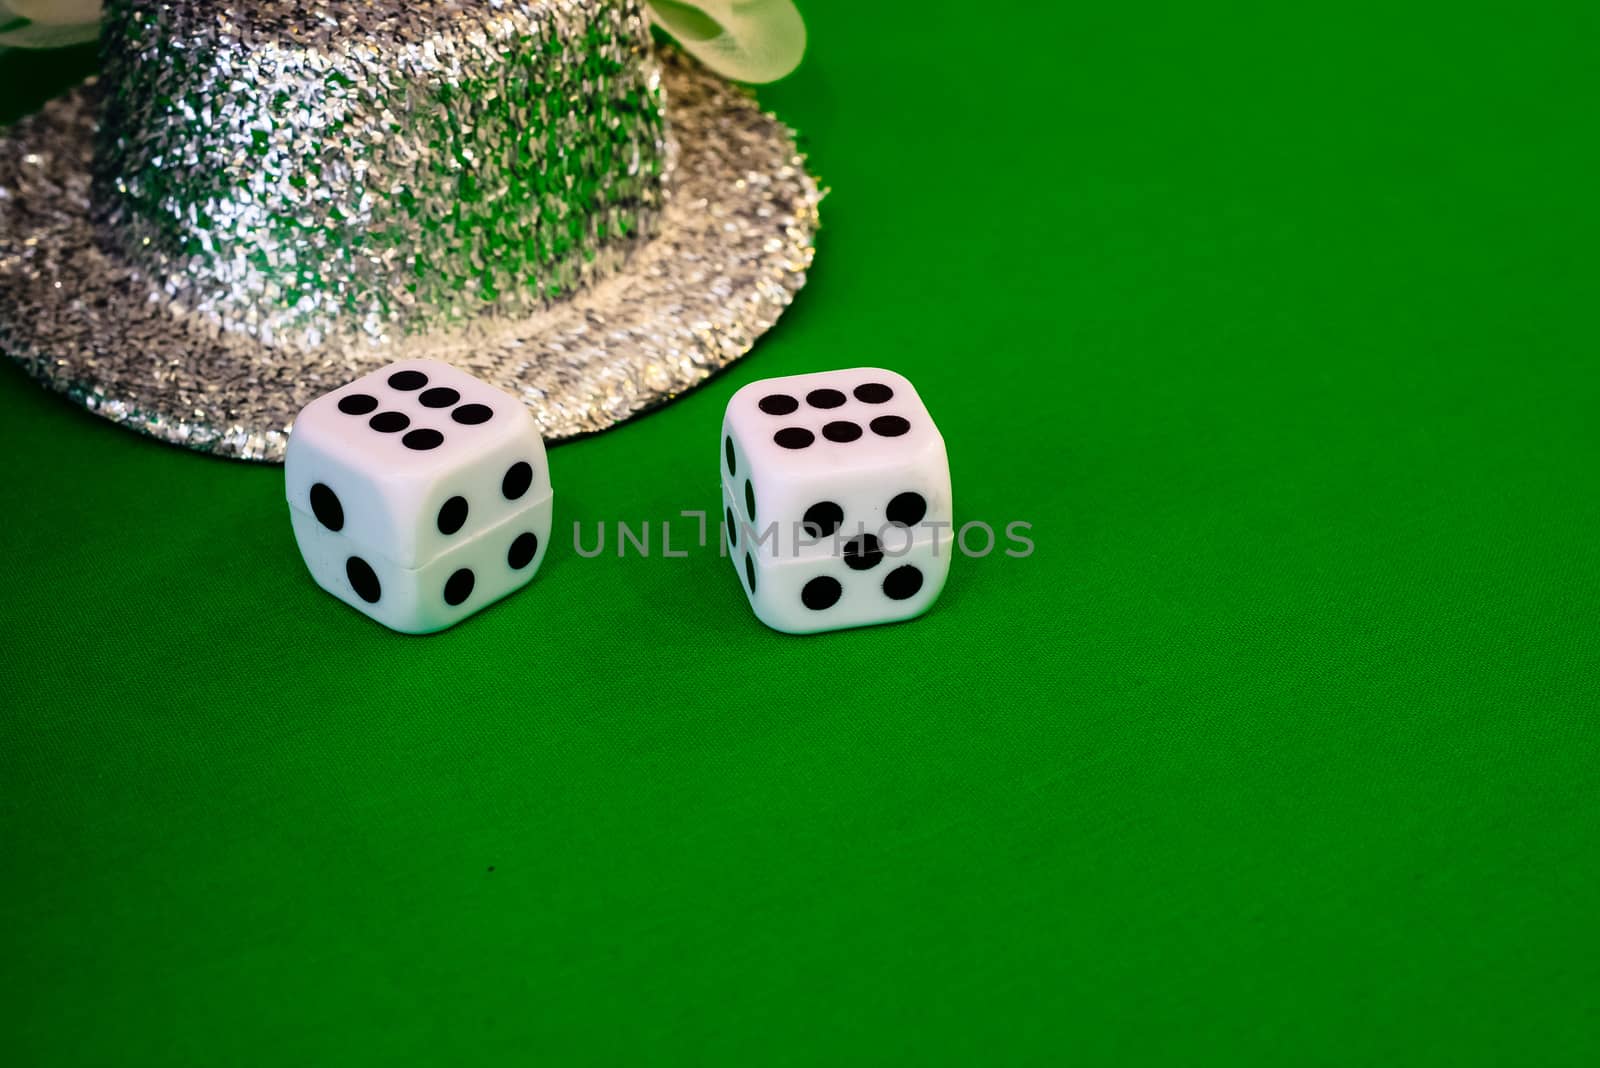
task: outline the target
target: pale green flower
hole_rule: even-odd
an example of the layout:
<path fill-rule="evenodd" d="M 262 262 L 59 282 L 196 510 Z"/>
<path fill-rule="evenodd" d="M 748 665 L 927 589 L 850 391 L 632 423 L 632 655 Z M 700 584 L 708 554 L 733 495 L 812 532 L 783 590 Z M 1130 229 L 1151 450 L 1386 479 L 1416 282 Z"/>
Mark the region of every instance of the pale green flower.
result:
<path fill-rule="evenodd" d="M 776 81 L 797 68 L 806 47 L 806 31 L 801 16 L 791 0 L 696 0 L 692 3 L 675 0 L 647 0 L 653 20 L 679 41 L 683 48 L 717 73 L 734 80 L 756 83 Z"/>
<path fill-rule="evenodd" d="M 0 46 L 35 48 L 59 47 L 91 40 L 97 35 L 101 8 L 100 0 L 0 0 Z"/>
<path fill-rule="evenodd" d="M 645 0 L 653 20 L 709 68 L 731 79 L 754 83 L 774 81 L 795 70 L 807 44 L 804 22 L 791 0 Z M 101 9 L 100 0 L 0 0 L 0 46 L 43 48 L 63 46 L 93 39 L 97 35 Z"/>

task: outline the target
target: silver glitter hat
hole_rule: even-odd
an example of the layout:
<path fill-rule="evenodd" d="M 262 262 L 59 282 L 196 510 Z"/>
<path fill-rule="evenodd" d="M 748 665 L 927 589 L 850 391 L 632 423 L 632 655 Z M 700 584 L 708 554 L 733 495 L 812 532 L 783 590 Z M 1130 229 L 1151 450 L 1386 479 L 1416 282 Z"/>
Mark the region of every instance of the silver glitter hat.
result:
<path fill-rule="evenodd" d="M 0 348 L 41 380 L 101 416 L 164 440 L 225 456 L 281 462 L 292 418 L 308 400 L 387 362 L 421 355 L 448 361 L 523 399 L 552 440 L 603 429 L 685 391 L 748 350 L 793 298 L 811 261 L 819 195 L 787 129 L 738 90 L 671 51 L 656 56 L 638 0 L 113 0 L 102 39 L 103 74 L 0 135 Z"/>

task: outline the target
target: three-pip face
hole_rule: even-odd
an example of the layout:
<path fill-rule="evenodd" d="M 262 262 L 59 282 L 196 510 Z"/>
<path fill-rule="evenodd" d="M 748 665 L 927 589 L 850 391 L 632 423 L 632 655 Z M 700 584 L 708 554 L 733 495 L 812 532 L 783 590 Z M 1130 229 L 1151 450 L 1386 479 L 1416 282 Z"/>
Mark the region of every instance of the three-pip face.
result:
<path fill-rule="evenodd" d="M 729 402 L 723 423 L 720 458 L 729 553 L 757 617 L 776 630 L 806 633 L 906 619 L 927 610 L 944 586 L 951 553 L 951 488 L 944 440 L 909 380 L 883 369 L 863 368 L 763 380 L 744 387 Z"/>

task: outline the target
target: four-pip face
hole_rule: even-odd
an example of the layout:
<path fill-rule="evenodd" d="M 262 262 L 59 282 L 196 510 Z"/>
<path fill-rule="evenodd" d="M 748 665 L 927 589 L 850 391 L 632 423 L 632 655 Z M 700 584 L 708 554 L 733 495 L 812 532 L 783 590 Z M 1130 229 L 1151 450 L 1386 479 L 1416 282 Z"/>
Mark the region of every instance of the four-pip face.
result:
<path fill-rule="evenodd" d="M 394 363 L 312 402 L 299 414 L 291 434 L 285 464 L 286 492 L 299 545 L 315 580 L 331 593 L 395 630 L 419 633 L 442 629 L 527 583 L 541 564 L 550 529 L 552 492 L 544 447 L 530 413 L 522 402 L 442 362 L 417 360 Z"/>

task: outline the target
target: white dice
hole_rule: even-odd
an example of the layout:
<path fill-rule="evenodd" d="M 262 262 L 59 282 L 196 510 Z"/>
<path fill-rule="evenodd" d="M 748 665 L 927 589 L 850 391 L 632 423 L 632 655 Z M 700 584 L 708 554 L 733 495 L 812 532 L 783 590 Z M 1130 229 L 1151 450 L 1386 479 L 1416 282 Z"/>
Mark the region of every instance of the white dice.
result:
<path fill-rule="evenodd" d="M 552 489 L 544 446 L 532 416 L 520 401 L 444 363 L 415 359 L 389 365 L 306 405 L 293 425 L 285 460 L 286 493 L 297 543 L 314 580 L 324 589 L 389 628 L 409 634 L 442 630 L 526 584 L 542 564 L 551 527 Z"/>
<path fill-rule="evenodd" d="M 764 380 L 740 389 L 729 402 L 723 422 L 720 460 L 728 551 L 757 618 L 778 631 L 807 633 L 907 619 L 926 611 L 944 587 L 951 555 L 951 488 L 945 443 L 910 381 L 892 371 L 864 368 Z"/>

